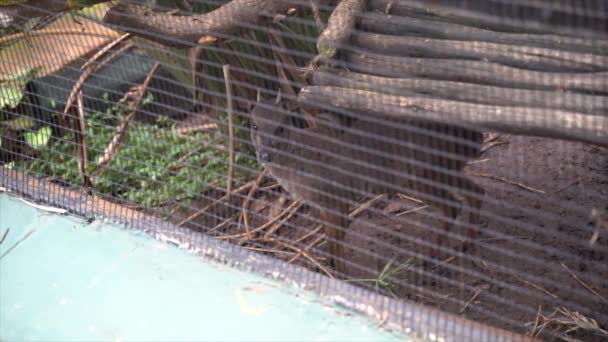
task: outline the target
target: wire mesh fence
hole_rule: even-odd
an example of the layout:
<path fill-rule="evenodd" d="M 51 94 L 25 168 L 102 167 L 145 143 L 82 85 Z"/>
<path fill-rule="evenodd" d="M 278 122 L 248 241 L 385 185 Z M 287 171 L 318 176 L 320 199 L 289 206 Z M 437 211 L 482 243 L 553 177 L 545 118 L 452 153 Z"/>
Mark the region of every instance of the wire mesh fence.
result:
<path fill-rule="evenodd" d="M 119 218 L 132 227 L 171 236 L 184 245 L 220 240 L 235 248 L 264 254 L 307 282 L 320 282 L 315 272 L 338 280 L 354 299 L 388 297 L 392 307 L 434 308 L 413 319 L 435 336 L 492 340 L 458 317 L 540 339 L 599 341 L 608 338 L 608 242 L 608 5 L 602 1 L 441 0 L 437 1 L 396 0 L 286 1 L 261 0 L 124 2 L 35 0 L 0 5 L 0 108 L 0 160 L 4 187 L 92 218 Z"/>

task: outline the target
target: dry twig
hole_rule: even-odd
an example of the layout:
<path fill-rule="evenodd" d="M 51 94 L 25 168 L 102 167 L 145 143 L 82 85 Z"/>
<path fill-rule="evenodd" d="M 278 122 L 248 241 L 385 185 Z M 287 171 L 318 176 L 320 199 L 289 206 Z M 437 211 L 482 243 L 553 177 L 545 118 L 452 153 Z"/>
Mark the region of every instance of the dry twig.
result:
<path fill-rule="evenodd" d="M 97 64 L 90 63 L 88 68 L 83 71 L 77 80 L 74 84 L 66 102 L 63 113 L 64 117 L 68 112 L 74 103 L 85 82 L 91 74 L 101 67 L 109 62 L 119 55 L 133 46 L 133 45 L 129 43 L 123 46 Z"/>
<path fill-rule="evenodd" d="M 562 187 L 554 192 L 554 194 L 556 194 L 565 190 L 589 178 L 591 176 L 589 175 L 585 175 L 573 181 Z"/>
<path fill-rule="evenodd" d="M 130 33 L 126 33 L 109 43 L 104 47 L 97 52 L 86 62 L 81 66 L 81 70 L 84 70 L 88 68 L 94 63 L 102 56 L 114 47 L 124 40 L 130 37 L 131 35 Z"/>
<path fill-rule="evenodd" d="M 130 112 L 124 118 L 116 129 L 116 133 L 104 151 L 103 156 L 98 159 L 96 167 L 99 169 L 95 173 L 97 177 L 103 172 L 100 168 L 113 160 L 117 153 L 120 144 L 123 140 L 130 123 L 135 115 L 144 97 L 144 95 L 153 76 L 160 64 L 156 62 L 149 72 L 141 87 L 137 88 L 137 93 L 135 97 L 135 101 L 129 103 L 129 108 Z"/>
<path fill-rule="evenodd" d="M 249 232 L 231 235 L 221 236 L 217 238 L 221 239 L 225 239 L 242 238 L 247 236 L 251 236 L 253 234 L 263 230 L 275 223 L 278 220 L 293 209 L 293 207 L 299 204 L 298 201 L 294 201 L 292 204 L 283 210 L 277 215 L 262 225 L 254 229 Z"/>
<path fill-rule="evenodd" d="M 219 203 L 226 200 L 228 195 L 224 195 L 211 203 L 191 215 L 177 224 L 177 226 L 181 226 L 188 222 L 198 217 L 208 210 L 209 209 Z M 252 186 L 254 182 L 252 181 L 245 184 L 234 191 L 232 192 L 235 193 L 241 193 L 247 190 Z"/>
<path fill-rule="evenodd" d="M 459 313 L 462 314 L 467 308 L 480 294 L 483 290 L 486 290 L 490 288 L 489 284 L 484 284 L 479 286 L 473 295 L 464 305 L 460 310 Z"/>
<path fill-rule="evenodd" d="M 401 216 L 411 213 L 428 208 L 428 205 L 423 205 L 418 207 L 404 211 L 395 215 L 396 216 L 398 217 Z"/>
<path fill-rule="evenodd" d="M 560 298 L 556 295 L 550 292 L 544 288 L 539 285 L 538 285 L 527 280 L 522 278 L 515 273 L 513 272 L 510 274 L 520 281 L 534 288 L 543 292 L 553 298 L 557 299 Z"/>
<path fill-rule="evenodd" d="M 608 303 L 608 300 L 600 294 L 589 285 L 583 281 L 569 268 L 563 263 L 560 263 L 565 270 L 580 284 L 588 290 L 599 298 L 606 303 Z"/>
<path fill-rule="evenodd" d="M 367 201 L 356 208 L 350 212 L 348 216 L 352 219 L 362 212 L 367 209 L 374 204 L 379 200 L 385 196 L 381 194 Z M 307 233 L 303 236 L 297 239 L 296 239 L 294 243 L 298 243 L 319 232 L 323 229 L 323 224 L 318 224 L 314 229 Z M 289 261 L 290 263 L 296 260 L 301 254 L 298 254 Z M 317 243 L 312 243 L 304 250 L 307 250 L 315 246 Z M 322 236 L 318 238 L 324 238 Z"/>
<path fill-rule="evenodd" d="M 567 335 L 578 330 L 585 330 L 597 334 L 601 336 L 608 337 L 608 332 L 599 325 L 596 320 L 585 316 L 577 312 L 572 311 L 564 307 L 556 307 L 554 312 L 547 316 L 540 314 L 540 316 L 542 323 L 537 326 L 534 336 L 537 337 L 545 328 L 549 326 L 554 328 L 554 334 L 561 333 L 558 337 L 563 340 L 567 341 L 571 341 L 573 340 Z"/>
<path fill-rule="evenodd" d="M 74 137 L 77 148 L 76 154 L 77 156 L 78 171 L 83 180 L 83 187 L 86 189 L 92 189 L 92 183 L 88 171 L 88 161 L 87 152 L 88 150 L 86 136 L 86 130 L 85 117 L 84 104 L 82 90 L 77 93 L 77 111 L 78 113 Z"/>
<path fill-rule="evenodd" d="M 279 229 L 300 209 L 303 204 L 302 202 L 298 201 L 294 201 L 290 207 L 293 207 L 289 213 L 289 214 L 285 216 L 285 217 L 275 224 L 265 233 L 264 237 L 266 238 L 273 234 L 274 233 Z"/>
<path fill-rule="evenodd" d="M 538 308 L 537 313 L 534 324 L 532 328 L 528 333 L 527 335 L 533 337 L 537 337 L 539 332 L 537 332 L 537 328 L 538 328 L 541 317 L 542 304 L 538 306 Z"/>
<path fill-rule="evenodd" d="M 289 249 L 296 251 L 297 253 L 301 253 L 301 255 L 312 263 L 328 276 L 331 278 L 334 278 L 331 272 L 326 268 L 322 265 L 314 258 L 300 248 L 280 239 L 270 238 L 265 238 L 261 241 L 273 242 L 277 243 Z"/>
<path fill-rule="evenodd" d="M 316 246 L 322 241 L 324 240 L 324 236 L 322 235 L 319 236 L 309 244 L 303 248 L 301 252 L 299 252 L 295 255 L 289 260 L 288 259 L 288 263 L 292 263 L 302 255 L 302 253 L 308 252 L 308 251 Z"/>
<path fill-rule="evenodd" d="M 226 92 L 227 110 L 228 117 L 229 143 L 229 166 L 227 184 L 227 188 L 226 192 L 227 198 L 229 201 L 233 188 L 234 166 L 235 153 L 234 148 L 234 115 L 232 93 L 232 87 L 230 79 L 230 66 L 227 64 L 223 66 L 223 71 L 225 83 Z"/>
<path fill-rule="evenodd" d="M 242 217 L 248 239 L 252 237 L 250 232 L 248 212 L 250 204 L 255 193 L 258 187 L 261 183 L 268 173 L 268 169 L 264 169 L 258 176 L 255 181 L 242 205 Z"/>
<path fill-rule="evenodd" d="M 490 174 L 482 173 L 472 173 L 469 175 L 488 178 L 499 181 L 516 186 L 529 191 L 544 194 L 545 192 L 546 191 L 540 189 L 534 188 L 530 186 L 514 181 L 498 176 Z"/>

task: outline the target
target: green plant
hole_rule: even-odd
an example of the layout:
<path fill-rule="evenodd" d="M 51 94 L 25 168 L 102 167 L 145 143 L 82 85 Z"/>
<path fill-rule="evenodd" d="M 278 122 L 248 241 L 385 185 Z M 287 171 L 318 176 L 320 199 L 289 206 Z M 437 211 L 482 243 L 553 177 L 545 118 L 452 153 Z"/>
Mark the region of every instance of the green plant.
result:
<path fill-rule="evenodd" d="M 397 298 L 396 292 L 396 287 L 391 278 L 392 278 L 404 272 L 411 267 L 412 263 L 410 259 L 394 267 L 395 258 L 391 258 L 384 267 L 380 274 L 375 278 L 363 278 L 347 279 L 344 281 L 351 282 L 364 282 L 373 283 L 377 292 L 380 288 L 386 291 L 394 297 Z"/>
<path fill-rule="evenodd" d="M 187 136 L 178 135 L 173 125 L 163 119 L 156 125 L 137 123 L 132 124 L 115 155 L 107 165 L 97 167 L 97 160 L 103 156 L 109 143 L 116 134 L 116 126 L 121 116 L 121 109 L 115 106 L 105 113 L 92 113 L 87 116 L 87 136 L 89 172 L 93 176 L 94 190 L 104 195 L 135 203 L 148 208 L 174 201 L 183 201 L 194 198 L 212 184 L 225 186 L 228 164 L 227 151 L 216 146 L 221 146 L 224 136 L 219 133 L 197 133 Z M 31 171 L 61 180 L 71 184 L 80 185 L 82 180 L 78 170 L 72 133 L 41 150 L 40 156 L 31 162 L 22 162 L 21 166 Z M 258 168 L 252 158 L 238 158 L 235 178 L 237 182 L 250 175 L 245 171 Z"/>

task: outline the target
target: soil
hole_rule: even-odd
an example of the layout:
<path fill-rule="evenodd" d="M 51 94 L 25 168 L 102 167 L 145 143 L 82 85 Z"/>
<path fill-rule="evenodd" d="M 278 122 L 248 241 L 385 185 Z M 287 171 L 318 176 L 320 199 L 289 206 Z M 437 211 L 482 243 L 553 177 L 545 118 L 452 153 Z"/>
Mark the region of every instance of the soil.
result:
<path fill-rule="evenodd" d="M 607 335 L 581 327 L 584 320 L 592 319 L 601 328 L 608 330 L 608 233 L 606 220 L 608 211 L 608 149 L 580 143 L 519 136 L 502 136 L 465 170 L 475 182 L 484 187 L 486 193 L 482 209 L 483 217 L 477 238 L 468 244 L 464 243 L 467 229 L 466 208 L 454 224 L 437 256 L 431 257 L 429 251 L 441 226 L 437 213 L 414 200 L 400 197 L 382 198 L 358 216 L 350 226 L 346 236 L 348 268 L 344 278 L 374 289 L 376 284 L 368 279 L 378 278 L 382 271 L 403 267 L 376 289 L 406 300 L 438 308 L 473 320 L 524 334 L 535 334 L 550 341 L 565 336 L 586 341 L 606 340 Z M 261 233 L 256 241 L 240 237 L 231 240 L 248 248 L 255 249 L 289 261 L 296 254 L 289 245 L 304 247 L 320 236 L 316 233 L 298 243 L 293 242 L 317 227 L 316 214 L 304 206 L 271 236 L 280 240 L 264 239 Z M 245 193 L 234 197 L 230 204 L 218 204 L 187 224 L 191 227 L 218 236 L 242 233 L 244 229 L 240 212 Z M 286 193 L 267 179 L 251 199 L 250 227 L 258 227 L 293 202 Z M 323 243 L 310 250 L 310 256 L 330 270 L 323 256 Z M 209 192 L 206 199 L 191 206 L 201 208 L 219 196 L 221 192 Z M 321 271 L 310 259 L 300 256 L 294 263 Z M 180 221 L 195 211 L 191 210 L 176 214 L 175 220 Z"/>

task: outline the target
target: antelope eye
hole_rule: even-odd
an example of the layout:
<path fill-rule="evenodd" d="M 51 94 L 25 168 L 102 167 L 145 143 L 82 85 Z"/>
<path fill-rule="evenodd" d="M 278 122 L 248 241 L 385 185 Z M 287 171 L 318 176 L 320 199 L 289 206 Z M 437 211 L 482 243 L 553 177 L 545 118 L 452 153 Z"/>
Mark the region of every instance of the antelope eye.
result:
<path fill-rule="evenodd" d="M 258 126 L 254 124 L 253 127 L 252 125 L 253 130 L 258 130 Z"/>

